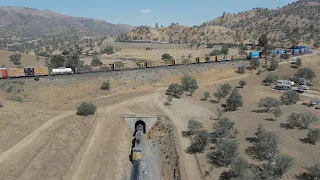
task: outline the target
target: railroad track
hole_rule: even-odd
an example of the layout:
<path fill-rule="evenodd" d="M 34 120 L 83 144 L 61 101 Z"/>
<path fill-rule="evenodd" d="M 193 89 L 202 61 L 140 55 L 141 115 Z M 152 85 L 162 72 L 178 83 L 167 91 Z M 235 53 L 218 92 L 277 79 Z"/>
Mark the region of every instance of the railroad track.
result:
<path fill-rule="evenodd" d="M 237 62 L 248 62 L 248 60 L 244 59 L 236 59 L 238 60 L 226 61 L 214 62 L 210 62 L 194 64 L 180 64 L 172 66 L 161 66 L 149 68 L 126 69 L 114 70 L 113 70 L 102 72 L 92 72 L 80 74 L 66 75 L 45 76 L 41 76 L 40 78 L 49 79 L 51 80 L 61 78 L 75 78 L 93 76 L 99 76 L 107 74 L 110 74 L 125 71 L 135 71 L 140 72 L 152 70 L 172 70 L 179 69 L 182 67 L 186 67 L 190 66 L 197 67 L 211 66 L 213 68 L 222 68 L 219 66 L 223 65 L 230 64 Z M 35 77 L 19 77 L 15 78 L 1 79 L 0 81 L 15 81 L 18 79 L 32 79 Z M 314 52 L 303 55 L 292 57 L 295 58 L 313 55 L 317 53 L 319 53 L 319 51 L 312 51 Z M 261 58 L 260 61 L 263 62 L 265 58 Z"/>
<path fill-rule="evenodd" d="M 131 176 L 131 180 L 139 180 L 139 179 L 140 171 L 139 173 L 140 168 L 140 164 L 133 164 L 132 169 Z"/>
<path fill-rule="evenodd" d="M 161 66 L 149 68 L 126 69 L 114 70 L 107 71 L 101 72 L 92 72 L 79 74 L 65 75 L 46 76 L 42 76 L 39 78 L 49 79 L 51 80 L 61 78 L 75 78 L 93 76 L 99 76 L 107 74 L 111 74 L 126 71 L 134 71 L 141 72 L 153 70 L 172 70 L 179 69 L 182 67 L 206 67 L 208 66 L 214 68 L 220 68 L 222 64 L 223 65 L 231 64 L 237 62 L 245 62 L 248 60 L 234 60 L 230 61 L 212 62 L 205 63 L 193 64 L 181 64 L 173 66 Z M 13 78 L 1 79 L 0 81 L 14 81 L 20 79 L 34 79 L 34 77 L 15 77 L 17 78 Z"/>

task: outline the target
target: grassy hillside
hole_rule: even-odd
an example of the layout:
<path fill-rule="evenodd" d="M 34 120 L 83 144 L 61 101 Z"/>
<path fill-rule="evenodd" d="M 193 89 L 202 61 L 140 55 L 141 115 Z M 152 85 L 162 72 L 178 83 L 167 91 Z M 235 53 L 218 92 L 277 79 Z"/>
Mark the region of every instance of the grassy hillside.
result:
<path fill-rule="evenodd" d="M 136 28 L 127 34 L 126 39 L 135 40 L 157 40 L 168 41 L 174 43 L 197 42 L 205 43 L 208 42 L 236 42 L 257 43 L 257 39 L 264 33 L 267 33 L 271 43 L 275 45 L 289 45 L 299 43 L 312 43 L 319 40 L 320 36 L 320 0 L 301 0 L 276 9 L 256 8 L 235 14 L 225 13 L 221 16 L 205 23 L 199 26 L 188 27 L 177 24 L 173 24 L 167 27 L 157 28 L 145 27 L 145 26 Z"/>

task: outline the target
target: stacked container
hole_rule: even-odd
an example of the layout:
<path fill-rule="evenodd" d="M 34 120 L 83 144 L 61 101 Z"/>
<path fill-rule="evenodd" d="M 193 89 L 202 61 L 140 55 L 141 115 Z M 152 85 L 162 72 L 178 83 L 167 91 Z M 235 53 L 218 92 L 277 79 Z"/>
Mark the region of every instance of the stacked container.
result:
<path fill-rule="evenodd" d="M 298 55 L 300 52 L 300 50 L 298 49 L 293 49 L 293 53 L 294 55 Z"/>
<path fill-rule="evenodd" d="M 250 52 L 250 58 L 252 59 L 256 58 L 260 58 L 260 52 Z"/>

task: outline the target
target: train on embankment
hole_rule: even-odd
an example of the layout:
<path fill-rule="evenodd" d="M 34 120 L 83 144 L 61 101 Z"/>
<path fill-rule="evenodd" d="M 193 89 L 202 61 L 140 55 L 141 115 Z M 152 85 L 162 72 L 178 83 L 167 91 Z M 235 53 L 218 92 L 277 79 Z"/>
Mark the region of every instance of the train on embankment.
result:
<path fill-rule="evenodd" d="M 138 69 L 159 67 L 172 66 L 191 64 L 208 63 L 229 61 L 238 60 L 256 59 L 265 57 L 266 55 L 275 54 L 283 54 L 296 55 L 308 53 L 309 49 L 307 46 L 295 46 L 290 49 L 273 50 L 266 53 L 262 51 L 256 52 L 250 52 L 248 57 L 244 57 L 228 55 L 209 56 L 186 59 L 172 59 L 157 61 L 150 61 L 128 62 L 117 62 L 109 64 L 104 64 L 100 66 L 85 65 L 67 68 L 63 67 L 55 68 L 50 70 L 46 67 L 34 68 L 36 67 L 18 68 L 0 68 L 0 78 L 13 78 L 26 77 L 63 75 L 66 74 L 79 74 L 100 72 L 104 72 L 121 70 L 132 69 Z"/>

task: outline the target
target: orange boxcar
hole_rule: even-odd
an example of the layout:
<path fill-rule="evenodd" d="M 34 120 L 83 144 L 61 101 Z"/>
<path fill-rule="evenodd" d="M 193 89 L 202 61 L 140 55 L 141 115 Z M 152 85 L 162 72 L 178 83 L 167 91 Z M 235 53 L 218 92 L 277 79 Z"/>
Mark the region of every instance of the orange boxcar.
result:
<path fill-rule="evenodd" d="M 10 77 L 25 77 L 25 75 L 24 68 L 8 68 L 7 71 L 7 76 Z"/>
<path fill-rule="evenodd" d="M 7 69 L 5 68 L 0 68 L 0 78 L 6 78 L 7 76 Z"/>
<path fill-rule="evenodd" d="M 45 76 L 49 74 L 49 72 L 48 68 L 44 67 L 46 68 L 34 68 L 35 75 L 38 76 Z"/>

